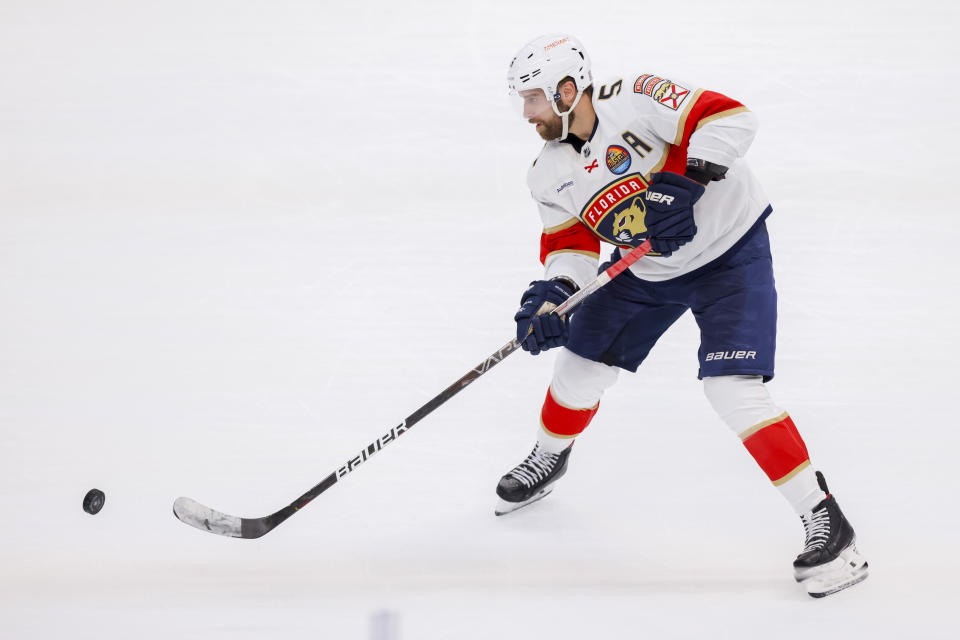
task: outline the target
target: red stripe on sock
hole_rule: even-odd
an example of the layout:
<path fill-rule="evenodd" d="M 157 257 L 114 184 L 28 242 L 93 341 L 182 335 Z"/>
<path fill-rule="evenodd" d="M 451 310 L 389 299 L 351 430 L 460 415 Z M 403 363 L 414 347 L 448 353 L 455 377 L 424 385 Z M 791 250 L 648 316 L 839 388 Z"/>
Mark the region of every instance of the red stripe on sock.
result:
<path fill-rule="evenodd" d="M 761 429 L 744 440 L 743 444 L 769 478 L 775 482 L 782 478 L 810 458 L 804 443 L 791 418 L 788 416 L 783 420 L 769 425 Z"/>
<path fill-rule="evenodd" d="M 545 429 L 554 434 L 564 436 L 575 436 L 584 431 L 596 413 L 599 405 L 585 409 L 574 409 L 565 407 L 556 402 L 548 388 L 541 414 L 541 420 Z"/>

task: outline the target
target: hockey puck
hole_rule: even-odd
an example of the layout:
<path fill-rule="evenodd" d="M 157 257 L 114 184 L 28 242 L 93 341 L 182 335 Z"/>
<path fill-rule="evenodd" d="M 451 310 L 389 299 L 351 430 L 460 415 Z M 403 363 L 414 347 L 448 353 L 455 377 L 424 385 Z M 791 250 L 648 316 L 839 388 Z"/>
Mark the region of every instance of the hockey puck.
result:
<path fill-rule="evenodd" d="M 91 489 L 84 498 L 83 503 L 83 510 L 92 515 L 97 514 L 103 508 L 105 501 L 105 493 L 98 489 Z"/>

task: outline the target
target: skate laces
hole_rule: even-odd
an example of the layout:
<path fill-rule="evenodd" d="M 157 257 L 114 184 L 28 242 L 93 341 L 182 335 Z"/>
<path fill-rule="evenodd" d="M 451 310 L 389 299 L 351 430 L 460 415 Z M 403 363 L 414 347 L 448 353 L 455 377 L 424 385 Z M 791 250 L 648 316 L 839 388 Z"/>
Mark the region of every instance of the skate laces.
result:
<path fill-rule="evenodd" d="M 510 475 L 515 478 L 525 486 L 529 488 L 535 485 L 548 475 L 555 465 L 560 455 L 544 452 L 538 443 L 524 461 L 511 471 Z"/>
<path fill-rule="evenodd" d="M 800 516 L 803 523 L 806 535 L 806 542 L 802 553 L 823 548 L 828 540 L 830 531 L 830 518 L 828 509 L 825 507 L 815 512 L 811 512 L 809 516 L 805 514 Z"/>

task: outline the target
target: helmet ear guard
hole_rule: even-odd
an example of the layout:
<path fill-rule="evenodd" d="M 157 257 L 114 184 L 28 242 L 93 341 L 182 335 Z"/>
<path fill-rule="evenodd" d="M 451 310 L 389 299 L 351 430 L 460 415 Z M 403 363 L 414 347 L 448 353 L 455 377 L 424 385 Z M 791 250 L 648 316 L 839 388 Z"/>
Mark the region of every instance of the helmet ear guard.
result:
<path fill-rule="evenodd" d="M 576 85 L 576 81 L 571 78 L 577 88 L 577 93 L 571 105 L 566 111 L 560 112 L 559 107 L 562 98 L 559 90 L 564 81 L 571 76 L 567 76 L 558 83 L 554 99 L 551 103 L 554 112 L 561 118 L 562 126 L 562 131 L 559 140 L 563 140 L 569 135 L 569 119 L 570 115 L 579 102 L 584 93 L 586 87 L 582 88 Z"/>
<path fill-rule="evenodd" d="M 558 82 L 553 97 L 552 106 L 554 107 L 554 111 L 557 115 L 562 117 L 564 113 L 571 111 L 578 103 L 584 92 L 587 87 L 581 87 L 576 84 L 576 80 L 570 76 L 566 76 Z M 565 111 L 561 112 L 559 108 L 562 104 L 562 94 L 560 90 L 565 82 L 573 82 L 576 89 L 576 94 L 570 106 Z"/>

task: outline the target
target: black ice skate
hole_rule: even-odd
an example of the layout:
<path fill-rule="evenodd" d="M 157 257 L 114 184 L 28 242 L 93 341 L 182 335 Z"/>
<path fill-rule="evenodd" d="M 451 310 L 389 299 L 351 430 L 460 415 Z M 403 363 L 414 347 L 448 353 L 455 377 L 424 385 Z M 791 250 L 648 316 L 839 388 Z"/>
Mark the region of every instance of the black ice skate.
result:
<path fill-rule="evenodd" d="M 821 489 L 828 495 L 813 510 L 801 516 L 806 535 L 805 547 L 793 563 L 796 580 L 805 585 L 810 596 L 818 598 L 835 593 L 863 581 L 868 575 L 868 564 L 856 549 L 854 530 L 841 511 L 835 499 L 829 492 L 823 475 L 818 471 L 816 475 Z"/>
<path fill-rule="evenodd" d="M 526 459 L 500 479 L 496 491 L 500 499 L 495 509 L 495 515 L 499 516 L 509 513 L 543 498 L 552 491 L 552 485 L 564 475 L 572 444 L 558 454 L 549 453 L 542 450 L 538 442 Z"/>

